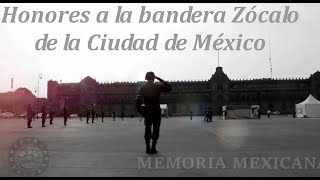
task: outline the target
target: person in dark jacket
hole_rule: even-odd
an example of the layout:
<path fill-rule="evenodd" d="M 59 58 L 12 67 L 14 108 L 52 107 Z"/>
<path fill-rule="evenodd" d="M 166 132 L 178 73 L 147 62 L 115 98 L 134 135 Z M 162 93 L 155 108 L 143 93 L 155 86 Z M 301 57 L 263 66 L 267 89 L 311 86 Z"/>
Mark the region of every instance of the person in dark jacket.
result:
<path fill-rule="evenodd" d="M 205 109 L 205 114 L 204 121 L 207 121 L 208 115 L 208 108 Z"/>
<path fill-rule="evenodd" d="M 207 114 L 208 118 L 207 116 L 207 122 L 212 122 L 213 111 L 211 107 L 209 107 L 208 110 Z"/>
<path fill-rule="evenodd" d="M 89 124 L 90 114 L 90 108 L 88 108 L 86 112 L 87 124 Z"/>
<path fill-rule="evenodd" d="M 94 120 L 96 115 L 93 107 L 92 106 L 91 113 L 92 119 L 92 123 L 94 123 Z"/>
<path fill-rule="evenodd" d="M 113 121 L 115 121 L 116 115 L 116 113 L 114 112 L 112 113 L 113 119 Z"/>
<path fill-rule="evenodd" d="M 256 111 L 258 111 L 258 118 L 261 119 L 261 112 L 260 108 Z"/>
<path fill-rule="evenodd" d="M 51 107 L 50 110 L 49 114 L 50 120 L 50 125 L 53 124 L 53 107 Z"/>
<path fill-rule="evenodd" d="M 46 115 L 46 105 L 43 105 L 42 109 L 41 113 L 42 111 L 42 127 L 47 127 L 45 125 L 47 113 Z"/>
<path fill-rule="evenodd" d="M 171 92 L 171 86 L 161 78 L 155 76 L 154 72 L 147 72 L 145 78 L 148 82 L 142 86 L 141 86 L 136 97 L 136 107 L 138 112 L 144 117 L 145 131 L 144 135 L 146 146 L 146 154 L 152 154 L 157 153 L 156 147 L 157 141 L 159 137 L 159 133 L 161 121 L 160 95 L 163 92 Z M 161 82 L 160 84 L 154 82 L 155 78 Z M 150 149 L 150 141 L 152 138 L 152 146 Z M 151 132 L 151 128 L 153 128 L 153 132 Z M 144 104 L 144 106 L 141 105 Z"/>
<path fill-rule="evenodd" d="M 31 105 L 32 104 L 28 104 L 27 107 L 27 116 L 26 114 L 27 120 L 27 124 L 28 128 L 32 128 L 31 125 L 32 119 L 34 115 Z"/>
<path fill-rule="evenodd" d="M 67 124 L 67 120 L 69 116 L 69 114 L 68 110 L 66 106 L 64 106 L 63 111 L 64 121 L 64 125 L 67 125 L 66 122 Z"/>
<path fill-rule="evenodd" d="M 102 112 L 101 114 L 102 120 L 102 122 L 104 122 L 104 118 L 105 114 L 103 110 Z"/>
<path fill-rule="evenodd" d="M 123 120 L 124 117 L 124 112 L 121 113 L 122 122 L 124 119 Z"/>

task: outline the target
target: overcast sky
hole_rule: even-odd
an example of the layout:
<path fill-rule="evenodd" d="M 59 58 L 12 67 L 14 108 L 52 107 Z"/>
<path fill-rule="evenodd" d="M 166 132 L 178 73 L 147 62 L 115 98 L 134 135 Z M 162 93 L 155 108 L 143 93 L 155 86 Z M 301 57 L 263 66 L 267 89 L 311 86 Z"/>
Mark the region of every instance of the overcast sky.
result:
<path fill-rule="evenodd" d="M 5 7 L 19 7 L 17 12 L 26 11 L 90 11 L 89 23 L 71 23 L 66 20 L 64 23 L 0 23 L 0 92 L 10 91 L 10 78 L 14 77 L 14 88 L 25 87 L 34 92 L 37 85 L 39 73 L 43 73 L 43 78 L 40 82 L 40 97 L 47 97 L 47 81 L 51 79 L 64 82 L 78 82 L 88 75 L 100 82 L 115 81 L 139 81 L 144 80 L 145 71 L 153 71 L 159 76 L 166 80 L 205 80 L 210 78 L 217 66 L 217 52 L 211 48 L 207 51 L 202 50 L 192 51 L 193 44 L 196 34 L 206 35 L 211 33 L 214 41 L 222 32 L 224 38 L 237 38 L 239 34 L 243 34 L 243 40 L 250 38 L 263 38 L 266 42 L 264 49 L 260 51 L 253 50 L 249 51 L 220 51 L 220 65 L 229 78 L 233 79 L 258 78 L 270 78 L 269 45 L 269 33 L 271 38 L 271 43 L 273 74 L 273 78 L 300 77 L 306 77 L 320 69 L 320 63 L 318 59 L 320 54 L 320 4 L 234 4 L 226 4 L 0 4 L 0 20 L 2 20 Z M 157 24 L 150 22 L 145 24 L 137 23 L 142 5 L 152 12 L 176 10 L 180 12 L 188 10 L 188 6 L 194 6 L 194 11 L 226 11 L 225 23 L 216 23 L 212 22 L 202 23 L 167 23 Z M 159 34 L 158 51 L 91 51 L 86 48 L 89 37 L 94 34 L 107 34 L 109 38 L 128 38 L 131 33 L 135 34 L 137 38 L 152 38 L 154 34 Z M 230 23 L 231 19 L 235 15 L 234 6 L 245 6 L 248 10 L 255 5 L 255 11 L 259 12 L 264 10 L 284 12 L 286 6 L 290 6 L 290 10 L 299 12 L 299 17 L 296 23 L 281 23 L 277 24 L 267 23 Z M 183 51 L 165 51 L 163 47 L 165 40 L 171 37 L 174 33 L 178 33 L 179 37 L 188 39 L 187 48 Z M 58 39 L 57 49 L 53 51 L 35 51 L 35 42 L 47 32 L 50 37 Z M 133 10 L 132 23 L 119 24 L 114 22 L 116 12 L 119 5 L 123 5 L 123 10 Z M 80 51 L 62 51 L 65 34 L 71 33 L 73 38 L 80 38 Z M 108 23 L 97 23 L 94 16 L 101 10 L 109 11 Z"/>

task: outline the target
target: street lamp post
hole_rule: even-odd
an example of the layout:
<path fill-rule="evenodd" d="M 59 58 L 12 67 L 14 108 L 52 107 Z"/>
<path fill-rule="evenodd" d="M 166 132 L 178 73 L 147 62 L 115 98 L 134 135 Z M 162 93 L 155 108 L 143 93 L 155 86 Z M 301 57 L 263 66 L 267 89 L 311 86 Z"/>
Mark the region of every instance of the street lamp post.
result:
<path fill-rule="evenodd" d="M 40 79 L 42 79 L 43 75 L 44 74 L 40 73 L 38 74 L 38 93 L 37 91 L 38 95 L 38 99 L 37 102 L 38 100 L 37 105 L 38 107 L 37 108 L 38 112 L 37 113 L 37 117 L 38 119 L 38 114 L 40 108 L 40 104 L 38 103 L 40 103 L 39 98 L 39 91 L 40 87 L 39 89 L 40 84 L 39 83 L 40 83 Z"/>

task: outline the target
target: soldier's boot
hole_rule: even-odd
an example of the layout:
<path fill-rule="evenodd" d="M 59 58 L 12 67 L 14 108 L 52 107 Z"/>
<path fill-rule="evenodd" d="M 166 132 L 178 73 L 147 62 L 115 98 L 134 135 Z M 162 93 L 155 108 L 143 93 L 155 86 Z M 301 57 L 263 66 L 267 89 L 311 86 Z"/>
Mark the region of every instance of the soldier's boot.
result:
<path fill-rule="evenodd" d="M 153 142 L 152 145 L 151 149 L 151 153 L 154 154 L 158 153 L 157 149 L 156 151 L 156 146 L 157 142 Z"/>
<path fill-rule="evenodd" d="M 147 154 L 151 154 L 150 142 L 146 142 L 146 152 Z"/>

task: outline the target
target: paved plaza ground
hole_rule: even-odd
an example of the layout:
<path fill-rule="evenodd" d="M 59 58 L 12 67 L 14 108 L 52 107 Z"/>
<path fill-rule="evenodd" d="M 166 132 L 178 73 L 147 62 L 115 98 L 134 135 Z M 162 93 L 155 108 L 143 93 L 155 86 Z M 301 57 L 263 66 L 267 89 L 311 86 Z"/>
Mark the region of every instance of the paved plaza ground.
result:
<path fill-rule="evenodd" d="M 77 118 L 68 119 L 68 125 L 64 127 L 62 118 L 56 118 L 53 125 L 49 125 L 48 119 L 45 128 L 41 128 L 41 120 L 37 119 L 32 123 L 33 129 L 26 129 L 26 119 L 0 119 L 0 176 L 17 176 L 9 166 L 8 157 L 10 146 L 21 137 L 34 137 L 46 144 L 49 154 L 49 165 L 40 176 L 320 176 L 320 119 L 294 119 L 290 116 L 272 116 L 270 120 L 264 116 L 259 120 L 223 120 L 215 116 L 212 123 L 204 122 L 201 116 L 193 117 L 193 121 L 186 117 L 175 117 L 163 118 L 160 131 L 160 138 L 158 142 L 158 154 L 150 155 L 145 154 L 144 133 L 144 123 L 138 118 L 126 118 L 122 121 L 119 117 L 114 121 L 109 117 L 105 118 L 105 122 L 101 122 L 101 118 L 94 123 L 86 124 L 86 120 L 82 121 Z"/>

